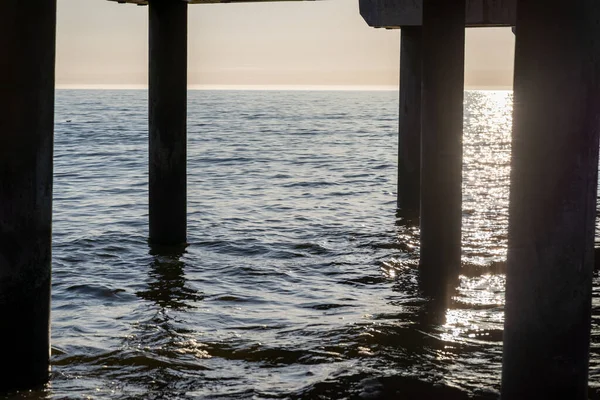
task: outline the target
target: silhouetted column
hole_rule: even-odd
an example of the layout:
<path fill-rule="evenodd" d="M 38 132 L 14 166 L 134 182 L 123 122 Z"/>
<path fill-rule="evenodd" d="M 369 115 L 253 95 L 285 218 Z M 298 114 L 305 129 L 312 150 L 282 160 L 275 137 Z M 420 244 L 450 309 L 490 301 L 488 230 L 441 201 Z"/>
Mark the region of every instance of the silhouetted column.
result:
<path fill-rule="evenodd" d="M 448 287 L 455 285 L 461 263 L 462 142 L 463 120 L 464 62 L 465 23 L 465 0 L 424 0 L 423 8 L 422 47 L 423 61 L 422 80 L 421 199 L 420 225 L 421 229 L 421 276 L 424 281 Z"/>
<path fill-rule="evenodd" d="M 186 242 L 186 159 L 187 137 L 186 129 L 187 107 L 187 2 L 175 0 L 150 0 L 149 5 L 149 220 L 150 242 L 160 244 L 180 244 Z"/>
<path fill-rule="evenodd" d="M 596 0 L 581 0 L 570 2 L 551 0 L 547 1 L 522 1 L 518 2 L 514 92 L 514 110 L 509 230 L 502 386 L 502 399 L 531 399 L 536 398 L 587 399 L 587 385 L 590 333 L 590 323 L 600 116 L 600 3 Z"/>
<path fill-rule="evenodd" d="M 397 206 L 402 214 L 418 215 L 420 203 L 421 118 L 421 68 L 422 64 L 421 49 L 421 27 L 403 27 L 401 31 L 400 76 L 399 133 L 398 163 Z"/>
<path fill-rule="evenodd" d="M 0 342 L 2 346 L 2 371 L 0 375 L 0 393 L 16 389 L 29 389 L 43 384 L 48 380 L 50 343 L 49 336 L 51 264 L 51 232 L 52 198 L 54 98 L 54 80 L 56 0 L 3 0 L 0 6 Z"/>

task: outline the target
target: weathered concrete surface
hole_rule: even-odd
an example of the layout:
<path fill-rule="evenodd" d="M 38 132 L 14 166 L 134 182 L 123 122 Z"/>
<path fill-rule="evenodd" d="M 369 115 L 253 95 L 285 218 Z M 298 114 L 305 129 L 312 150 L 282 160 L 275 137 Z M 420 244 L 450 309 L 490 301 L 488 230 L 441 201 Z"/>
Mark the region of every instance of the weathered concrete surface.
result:
<path fill-rule="evenodd" d="M 186 173 L 187 141 L 187 3 L 167 0 L 150 0 L 149 10 L 149 220 L 150 242 L 154 244 L 171 245 L 178 245 L 186 242 L 186 211 L 187 177 Z"/>
<path fill-rule="evenodd" d="M 54 88 L 56 0 L 3 0 L 0 6 L 0 342 L 2 346 L 2 372 L 0 378 L 0 393 L 16 389 L 29 389 L 43 384 L 48 380 L 50 343 L 49 336 L 51 264 L 51 233 L 53 154 Z"/>
<path fill-rule="evenodd" d="M 590 338 L 592 276 L 594 264 L 594 245 L 600 116 L 600 3 L 596 0 L 581 0 L 567 3 L 557 0 L 543 1 L 519 1 L 516 41 L 511 181 L 502 384 L 502 399 L 587 399 L 587 385 Z"/>
<path fill-rule="evenodd" d="M 421 278 L 426 287 L 436 287 L 441 295 L 450 291 L 456 286 L 461 264 L 462 180 L 462 155 L 465 31 L 464 23 L 465 13 L 465 0 L 425 0 L 424 19 L 422 30 L 422 100 L 421 161 L 421 200 L 420 221 L 421 233 L 420 260 Z"/>
<path fill-rule="evenodd" d="M 398 170 L 397 193 L 397 208 L 402 215 L 413 216 L 419 216 L 420 200 L 421 136 L 421 90 L 422 40 L 421 27 L 407 27 L 401 31 L 399 113 Z"/>
<path fill-rule="evenodd" d="M 422 25 L 422 10 L 423 0 L 359 0 L 360 12 L 362 16 L 369 26 L 381 28 L 399 28 L 405 26 L 418 26 Z M 466 16 L 465 26 L 472 27 L 489 27 L 514 26 L 516 22 L 516 4 L 517 0 L 466 0 Z"/>

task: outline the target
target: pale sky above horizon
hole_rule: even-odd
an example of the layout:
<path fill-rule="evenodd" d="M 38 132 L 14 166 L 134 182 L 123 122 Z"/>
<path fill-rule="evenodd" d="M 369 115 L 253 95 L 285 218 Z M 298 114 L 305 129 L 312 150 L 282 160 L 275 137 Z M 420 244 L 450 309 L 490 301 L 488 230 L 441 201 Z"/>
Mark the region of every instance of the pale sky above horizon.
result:
<path fill-rule="evenodd" d="M 320 2 L 259 3 L 251 4 L 198 4 L 189 6 L 188 81 L 190 85 L 336 85 L 397 86 L 399 78 L 399 59 L 400 31 L 369 28 L 358 13 L 358 0 L 328 0 Z M 58 0 L 56 84 L 60 86 L 99 85 L 143 85 L 147 84 L 148 26 L 147 8 L 101 0 Z M 509 28 L 467 29 L 465 76 L 466 85 L 470 87 L 510 87 L 512 83 L 512 70 L 515 38 Z"/>

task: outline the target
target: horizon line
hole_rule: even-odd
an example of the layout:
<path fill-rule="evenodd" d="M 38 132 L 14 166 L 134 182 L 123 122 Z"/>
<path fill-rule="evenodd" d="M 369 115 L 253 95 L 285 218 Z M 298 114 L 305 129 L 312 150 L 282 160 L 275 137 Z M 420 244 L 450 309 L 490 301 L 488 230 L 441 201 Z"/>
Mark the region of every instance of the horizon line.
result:
<path fill-rule="evenodd" d="M 225 91 L 229 90 L 242 91 L 342 91 L 399 91 L 398 85 L 197 85 L 191 84 L 187 89 L 191 91 Z M 56 90 L 148 90 L 148 84 L 55 84 Z M 512 87 L 500 85 L 467 85 L 464 90 L 512 91 Z"/>

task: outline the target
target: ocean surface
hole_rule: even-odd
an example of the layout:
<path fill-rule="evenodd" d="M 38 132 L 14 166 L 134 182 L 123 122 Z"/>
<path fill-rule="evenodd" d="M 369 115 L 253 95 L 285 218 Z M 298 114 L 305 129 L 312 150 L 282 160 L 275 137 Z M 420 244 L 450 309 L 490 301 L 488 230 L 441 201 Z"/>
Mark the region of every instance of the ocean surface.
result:
<path fill-rule="evenodd" d="M 147 91 L 57 90 L 56 101 L 51 382 L 44 390 L 12 396 L 21 399 L 373 399 L 383 398 L 426 399 L 498 398 L 500 382 L 507 231 L 512 92 L 470 91 L 465 94 L 463 193 L 463 270 L 459 289 L 446 310 L 438 310 L 423 296 L 418 285 L 418 228 L 396 214 L 396 179 L 398 92 L 256 91 L 190 91 L 188 113 L 188 248 L 167 253 L 150 248 L 147 242 L 148 221 Z M 600 392 L 600 280 L 596 276 L 590 374 L 591 396 Z"/>

